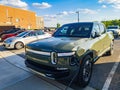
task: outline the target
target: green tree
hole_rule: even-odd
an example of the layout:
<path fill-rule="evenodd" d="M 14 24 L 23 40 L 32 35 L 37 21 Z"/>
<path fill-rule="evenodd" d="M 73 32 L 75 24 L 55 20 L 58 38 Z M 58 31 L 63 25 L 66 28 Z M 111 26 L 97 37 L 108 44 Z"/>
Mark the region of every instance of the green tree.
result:
<path fill-rule="evenodd" d="M 120 19 L 117 20 L 117 19 L 114 20 L 102 21 L 105 25 L 107 27 L 111 25 L 119 25 L 120 27 Z"/>
<path fill-rule="evenodd" d="M 60 23 L 57 23 L 57 28 L 61 27 L 60 26 Z"/>

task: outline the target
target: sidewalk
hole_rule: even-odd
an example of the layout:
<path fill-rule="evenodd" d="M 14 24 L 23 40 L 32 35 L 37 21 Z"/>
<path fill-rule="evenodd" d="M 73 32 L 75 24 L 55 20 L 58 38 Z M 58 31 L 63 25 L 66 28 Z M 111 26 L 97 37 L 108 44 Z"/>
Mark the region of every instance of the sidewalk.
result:
<path fill-rule="evenodd" d="M 0 75 L 0 90 L 64 90 L 66 86 L 53 80 L 47 80 L 49 81 L 43 79 L 43 76 L 42 78 L 38 77 L 33 74 L 31 74 L 29 70 L 25 67 L 24 60 L 24 59 L 17 55 L 9 51 L 0 51 L 0 72 L 1 70 Z M 70 87 L 68 90 L 72 90 Z M 49 82 L 50 81 L 52 82 Z"/>
<path fill-rule="evenodd" d="M 65 90 L 66 86 L 54 80 L 51 80 L 40 76 L 38 77 L 31 73 L 26 67 L 24 63 L 25 59 L 7 50 L 6 51 L 4 50 L 0 47 L 0 72 L 1 70 L 0 75 L 0 90 Z M 87 87 L 83 89 L 80 90 L 94 90 L 93 88 Z M 72 88 L 68 88 L 67 90 L 73 90 Z"/>

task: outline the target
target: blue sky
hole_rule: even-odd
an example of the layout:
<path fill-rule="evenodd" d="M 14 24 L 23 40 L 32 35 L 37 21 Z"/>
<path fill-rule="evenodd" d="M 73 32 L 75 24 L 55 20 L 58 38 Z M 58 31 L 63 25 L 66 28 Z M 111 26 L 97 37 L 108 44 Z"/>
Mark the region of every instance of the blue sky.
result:
<path fill-rule="evenodd" d="M 44 20 L 45 26 L 50 27 L 55 27 L 57 23 L 60 23 L 61 25 L 66 23 L 77 22 L 77 15 L 76 11 L 79 11 L 80 15 L 80 21 L 100 21 L 105 20 L 120 19 L 120 0 L 0 0 L 0 4 L 6 5 L 19 8 L 30 10 L 36 12 L 36 15 L 44 17 Z"/>

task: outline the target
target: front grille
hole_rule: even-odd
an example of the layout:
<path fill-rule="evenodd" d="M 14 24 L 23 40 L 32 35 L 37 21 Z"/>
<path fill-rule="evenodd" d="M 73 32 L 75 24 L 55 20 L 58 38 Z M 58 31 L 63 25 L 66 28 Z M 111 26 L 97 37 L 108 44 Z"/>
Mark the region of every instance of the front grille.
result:
<path fill-rule="evenodd" d="M 33 65 L 34 66 L 38 68 L 41 68 L 48 71 L 55 72 L 59 72 L 59 70 L 58 70 L 54 67 L 49 66 L 41 64 L 28 60 L 27 61 L 28 63 Z"/>

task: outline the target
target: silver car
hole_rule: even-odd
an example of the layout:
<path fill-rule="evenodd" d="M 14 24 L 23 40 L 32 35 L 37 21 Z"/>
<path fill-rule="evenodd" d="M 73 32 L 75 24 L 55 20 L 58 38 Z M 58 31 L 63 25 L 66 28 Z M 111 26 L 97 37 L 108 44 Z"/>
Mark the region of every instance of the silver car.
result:
<path fill-rule="evenodd" d="M 8 39 L 4 40 L 3 45 L 5 48 L 10 49 L 21 49 L 22 48 L 27 44 L 33 41 L 36 41 L 37 40 L 46 38 L 51 37 L 51 34 L 46 33 L 41 30 L 28 30 L 30 31 L 26 31 L 21 33 L 14 37 L 6 38 Z"/>

